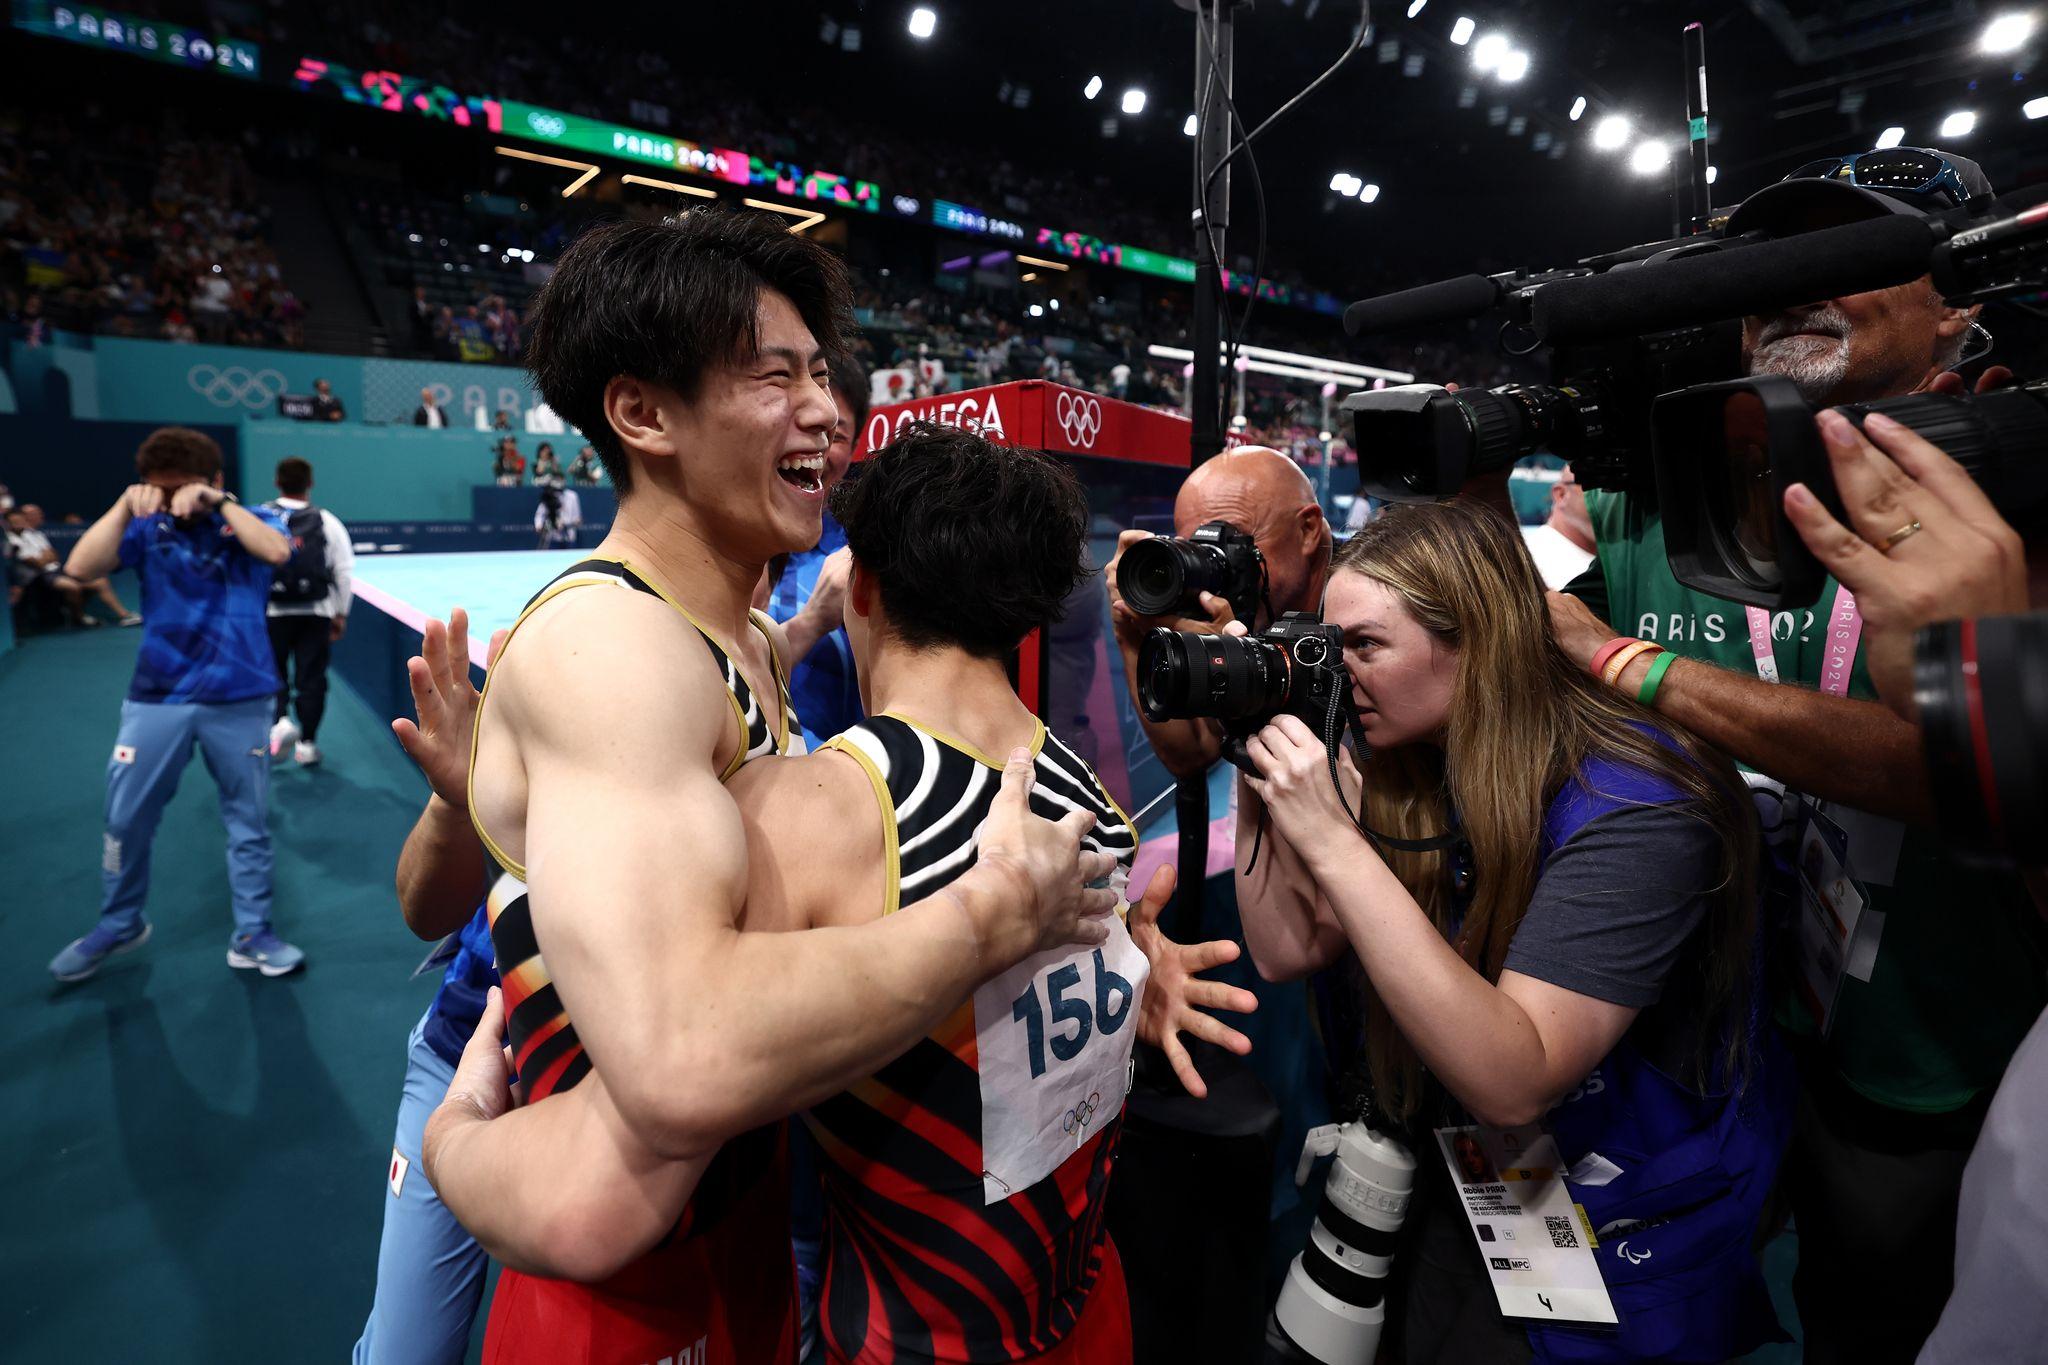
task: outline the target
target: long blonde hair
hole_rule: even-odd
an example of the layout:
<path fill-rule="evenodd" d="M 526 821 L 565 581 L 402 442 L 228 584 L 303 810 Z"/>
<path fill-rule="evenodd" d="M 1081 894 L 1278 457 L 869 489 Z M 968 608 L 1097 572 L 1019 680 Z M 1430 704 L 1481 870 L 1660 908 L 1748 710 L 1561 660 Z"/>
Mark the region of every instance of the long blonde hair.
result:
<path fill-rule="evenodd" d="M 1331 573 L 1358 573 L 1391 589 L 1419 624 L 1459 652 L 1444 747 L 1409 746 L 1374 756 L 1365 766 L 1368 822 L 1375 831 L 1422 839 L 1445 830 L 1452 810 L 1472 855 L 1475 887 L 1461 920 L 1454 922 L 1447 853 L 1385 852 L 1390 867 L 1467 963 L 1495 982 L 1538 880 L 1542 832 L 1550 803 L 1589 759 L 1601 758 L 1654 773 L 1683 795 L 1676 806 L 1711 826 L 1723 854 L 1704 923 L 1702 998 L 1724 1023 L 1721 1065 L 1703 1051 L 1690 1082 L 1706 1090 L 1742 1075 L 1756 903 L 1757 832 L 1745 785 L 1726 757 L 1573 664 L 1552 636 L 1543 586 L 1517 530 L 1491 508 L 1455 501 L 1394 507 L 1355 534 L 1336 554 Z M 1368 1054 L 1382 1105 L 1399 1117 L 1414 1113 L 1421 1095 L 1419 1061 L 1368 984 Z"/>

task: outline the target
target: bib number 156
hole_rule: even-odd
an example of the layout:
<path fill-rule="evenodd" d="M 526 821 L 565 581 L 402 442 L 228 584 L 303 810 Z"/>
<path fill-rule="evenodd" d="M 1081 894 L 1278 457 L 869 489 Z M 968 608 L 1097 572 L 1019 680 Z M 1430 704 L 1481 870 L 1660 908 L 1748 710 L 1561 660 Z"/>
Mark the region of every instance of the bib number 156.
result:
<path fill-rule="evenodd" d="M 1130 982 L 1107 967 L 1100 948 L 1091 954 L 1095 976 L 1092 1009 L 1082 984 L 1080 966 L 1070 961 L 1046 974 L 1046 1001 L 1042 1006 L 1036 980 L 1012 1004 L 1012 1018 L 1026 1026 L 1031 1078 L 1036 1079 L 1046 1072 L 1048 1046 L 1055 1061 L 1070 1061 L 1080 1053 L 1096 1030 L 1106 1037 L 1117 1032 L 1127 1019 L 1135 995 Z M 1046 1018 L 1048 1010 L 1056 1029 L 1048 1034 Z M 1056 1027 L 1070 1022 L 1075 1026 L 1070 1033 Z M 1078 996 L 1067 996 L 1069 991 L 1083 991 Z"/>

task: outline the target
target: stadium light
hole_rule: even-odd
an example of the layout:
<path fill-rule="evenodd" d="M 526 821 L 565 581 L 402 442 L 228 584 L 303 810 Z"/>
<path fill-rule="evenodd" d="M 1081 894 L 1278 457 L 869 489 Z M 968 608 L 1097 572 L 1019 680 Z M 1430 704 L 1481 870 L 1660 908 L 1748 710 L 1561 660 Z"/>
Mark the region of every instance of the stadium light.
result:
<path fill-rule="evenodd" d="M 1510 50 L 1501 59 L 1496 74 L 1502 82 L 1517 82 L 1526 75 L 1530 62 L 1528 54 L 1520 50 Z"/>
<path fill-rule="evenodd" d="M 1977 116 L 1971 111 L 1957 111 L 1944 118 L 1939 129 L 1940 137 L 1953 138 L 1967 136 L 1974 128 Z"/>
<path fill-rule="evenodd" d="M 1495 70 L 1503 61 L 1510 49 L 1509 41 L 1504 34 L 1494 32 L 1481 37 L 1472 47 L 1472 62 L 1474 69 L 1483 72 Z"/>
<path fill-rule="evenodd" d="M 1874 145 L 1876 149 L 1888 149 L 1900 145 L 1906 132 L 1905 128 L 1898 126 L 1891 126 L 1883 130 L 1876 140 Z"/>
<path fill-rule="evenodd" d="M 1348 197 L 1358 195 L 1363 183 L 1359 178 L 1346 172 L 1337 172 L 1330 181 L 1328 186 L 1332 191 Z"/>
<path fill-rule="evenodd" d="M 1380 186 L 1369 182 L 1360 190 L 1357 196 L 1362 203 L 1374 203 L 1380 195 Z"/>
<path fill-rule="evenodd" d="M 1657 140 L 1645 140 L 1637 145 L 1630 154 L 1629 162 L 1631 170 L 1640 175 L 1653 175 L 1663 170 L 1670 162 L 1671 150 L 1668 144 Z"/>
<path fill-rule="evenodd" d="M 2014 52 L 2025 46 L 2032 37 L 2036 26 L 2035 18 L 2029 13 L 2011 13 L 1994 18 L 1984 29 L 1979 45 L 1980 51 L 1993 55 Z"/>
<path fill-rule="evenodd" d="M 1100 75 L 1090 77 L 1084 88 L 1084 97 L 1091 101 L 1098 96 L 1103 87 L 1103 81 Z"/>
<path fill-rule="evenodd" d="M 1575 99 L 1569 114 L 1570 120 L 1576 122 L 1582 117 L 1587 107 L 1587 101 L 1584 96 L 1580 96 Z"/>
<path fill-rule="evenodd" d="M 1718 167 L 1710 164 L 1707 169 L 1706 178 L 1707 184 L 1712 185 L 1716 183 L 1718 178 Z"/>
<path fill-rule="evenodd" d="M 1045 309 L 1041 305 L 1034 303 L 1029 306 L 1028 315 L 1034 318 L 1043 317 Z"/>
<path fill-rule="evenodd" d="M 2029 120 L 2035 120 L 2048 116 L 2048 95 L 2027 101 L 2022 107 L 2023 114 Z"/>
<path fill-rule="evenodd" d="M 912 37 L 921 40 L 929 39 L 935 32 L 937 17 L 935 11 L 927 7 L 920 6 L 912 10 L 908 20 L 908 29 Z"/>
<path fill-rule="evenodd" d="M 1630 120 L 1622 115 L 1610 115 L 1600 121 L 1594 132 L 1593 140 L 1595 148 L 1605 151 L 1617 151 L 1627 145 L 1632 131 Z"/>
<path fill-rule="evenodd" d="M 1142 113 L 1146 104 L 1146 91 L 1138 88 L 1129 88 L 1122 93 L 1120 108 L 1125 115 L 1137 115 Z"/>
<path fill-rule="evenodd" d="M 1190 113 L 1185 120 L 1183 127 L 1184 136 L 1192 137 L 1196 136 L 1198 129 L 1197 115 Z"/>
<path fill-rule="evenodd" d="M 1406 17 L 1411 20 L 1419 16 L 1426 6 L 1429 0 L 1413 0 L 1406 11 Z"/>
<path fill-rule="evenodd" d="M 1476 28 L 1476 23 L 1468 17 L 1462 16 L 1455 21 L 1449 36 L 1451 42 L 1455 45 L 1463 46 L 1470 41 Z"/>

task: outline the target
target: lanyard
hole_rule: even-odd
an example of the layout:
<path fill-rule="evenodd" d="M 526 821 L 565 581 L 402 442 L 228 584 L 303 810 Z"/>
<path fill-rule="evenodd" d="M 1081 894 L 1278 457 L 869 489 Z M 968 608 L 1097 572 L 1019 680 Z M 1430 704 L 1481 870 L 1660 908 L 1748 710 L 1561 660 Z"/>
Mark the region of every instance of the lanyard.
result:
<path fill-rule="evenodd" d="M 1862 620 L 1853 595 L 1845 586 L 1838 585 L 1828 624 L 1819 689 L 1830 695 L 1844 696 L 1847 690 L 1862 627 Z M 1778 683 L 1780 679 L 1774 655 L 1769 614 L 1754 606 L 1745 609 L 1757 674 L 1767 683 Z"/>

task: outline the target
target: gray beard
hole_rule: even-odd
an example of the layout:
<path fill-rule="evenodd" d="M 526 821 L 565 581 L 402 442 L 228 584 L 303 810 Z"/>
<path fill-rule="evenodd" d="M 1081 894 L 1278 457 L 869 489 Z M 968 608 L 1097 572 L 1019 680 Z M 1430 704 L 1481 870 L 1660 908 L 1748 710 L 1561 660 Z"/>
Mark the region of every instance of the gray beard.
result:
<path fill-rule="evenodd" d="M 1825 404 L 1846 379 L 1849 363 L 1849 320 L 1832 306 L 1796 317 L 1780 317 L 1766 324 L 1753 349 L 1750 362 L 1750 375 L 1777 375 L 1790 379 L 1808 403 Z M 1826 336 L 1811 334 L 1815 331 L 1831 334 Z"/>

